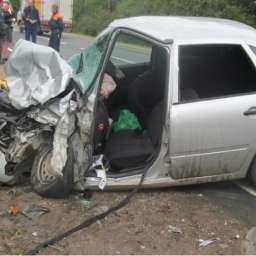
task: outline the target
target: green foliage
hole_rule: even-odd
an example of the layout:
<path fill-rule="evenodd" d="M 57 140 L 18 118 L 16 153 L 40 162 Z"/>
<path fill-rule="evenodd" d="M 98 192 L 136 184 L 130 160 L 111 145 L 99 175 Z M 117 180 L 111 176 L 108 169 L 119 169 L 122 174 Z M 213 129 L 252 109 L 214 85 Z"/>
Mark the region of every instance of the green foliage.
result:
<path fill-rule="evenodd" d="M 75 0 L 74 3 L 74 31 L 87 34 L 94 35 L 96 34 L 109 24 L 109 23 L 113 18 L 111 13 L 108 9 L 108 2 L 104 0 Z"/>
<path fill-rule="evenodd" d="M 114 19 L 118 18 L 142 15 L 178 15 L 201 16 L 208 16 L 226 18 L 237 20 L 256 27 L 256 4 L 254 0 L 74 0 L 74 30 L 77 32 L 95 35 L 110 23 Z"/>
<path fill-rule="evenodd" d="M 19 9 L 20 5 L 20 0 L 10 0 L 10 4 L 11 3 L 15 13 L 17 13 Z"/>

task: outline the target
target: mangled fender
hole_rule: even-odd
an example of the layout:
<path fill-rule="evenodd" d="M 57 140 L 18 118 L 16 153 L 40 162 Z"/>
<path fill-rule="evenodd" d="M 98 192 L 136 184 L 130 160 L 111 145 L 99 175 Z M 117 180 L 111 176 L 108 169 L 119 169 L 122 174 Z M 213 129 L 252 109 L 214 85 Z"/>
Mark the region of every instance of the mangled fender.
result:
<path fill-rule="evenodd" d="M 91 141 L 90 130 L 91 132 L 91 126 L 93 119 L 93 108 L 95 96 L 90 96 L 85 104 L 82 99 L 79 99 L 80 107 L 79 111 L 76 111 L 78 106 L 74 107 L 70 107 L 60 119 L 56 127 L 54 135 L 53 146 L 53 150 L 51 160 L 51 169 L 48 170 L 53 175 L 61 176 L 64 174 L 62 172 L 68 160 L 68 147 L 72 145 L 75 160 L 73 164 L 74 164 L 74 171 L 78 180 L 75 181 L 81 189 L 83 186 L 83 178 L 85 173 L 88 169 L 90 165 Z M 69 139 L 72 138 L 70 142 L 72 143 L 69 145 Z"/>
<path fill-rule="evenodd" d="M 51 161 L 51 167 L 49 171 L 52 175 L 63 176 L 62 170 L 63 170 L 66 164 L 68 158 L 67 151 L 69 144 L 68 146 L 68 141 L 75 129 L 75 116 L 74 112 L 66 111 L 64 115 L 62 116 L 57 125 L 55 130 L 53 144 L 53 149 Z"/>

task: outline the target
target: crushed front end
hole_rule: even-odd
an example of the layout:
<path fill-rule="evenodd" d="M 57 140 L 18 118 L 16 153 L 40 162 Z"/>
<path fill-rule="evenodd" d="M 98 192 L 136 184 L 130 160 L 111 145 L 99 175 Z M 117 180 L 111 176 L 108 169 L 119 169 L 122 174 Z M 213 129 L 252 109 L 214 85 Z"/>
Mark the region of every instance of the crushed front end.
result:
<path fill-rule="evenodd" d="M 4 91 L 0 91 L 0 150 L 5 156 L 7 163 L 5 173 L 14 177 L 15 182 L 22 182 L 29 177 L 33 187 L 40 194 L 44 196 L 57 197 L 65 196 L 64 191 L 69 192 L 74 186 L 80 190 L 86 189 L 85 174 L 92 163 L 92 126 L 94 118 L 94 109 L 96 97 L 96 91 L 92 88 L 93 84 L 99 82 L 97 78 L 108 40 L 108 36 L 104 35 L 80 54 L 75 55 L 67 62 L 61 58 L 59 54 L 49 47 L 38 45 L 22 40 L 17 43 L 5 67 L 7 86 Z"/>
<path fill-rule="evenodd" d="M 59 54 L 50 48 L 32 44 L 21 39 L 15 46 L 9 60 L 5 66 L 5 73 L 7 84 L 0 92 L 0 151 L 4 154 L 7 163 L 5 170 L 6 175 L 13 176 L 16 183 L 25 181 L 30 175 L 34 160 L 43 145 L 51 145 L 53 150 L 52 161 L 53 165 L 51 169 L 52 173 L 57 176 L 62 176 L 61 170 L 66 163 L 65 159 L 67 154 L 67 142 L 75 128 L 74 113 L 77 107 L 77 101 L 76 92 L 73 86 L 72 81 L 73 71 L 69 64 L 59 56 Z"/>
<path fill-rule="evenodd" d="M 25 112 L 16 111 L 13 107 L 3 102 L 3 97 L 1 97 L 0 106 L 0 150 L 5 156 L 7 163 L 5 170 L 5 174 L 9 176 L 13 176 L 16 182 L 23 182 L 28 176 L 30 172 L 31 166 L 36 152 L 42 142 L 50 138 L 53 131 L 52 127 L 48 125 L 43 125 L 28 117 Z"/>

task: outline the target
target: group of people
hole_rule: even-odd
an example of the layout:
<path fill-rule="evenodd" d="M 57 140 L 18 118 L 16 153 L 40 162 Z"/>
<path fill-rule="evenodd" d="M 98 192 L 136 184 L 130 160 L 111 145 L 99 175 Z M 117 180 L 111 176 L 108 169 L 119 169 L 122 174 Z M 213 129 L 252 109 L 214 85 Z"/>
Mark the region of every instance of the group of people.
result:
<path fill-rule="evenodd" d="M 8 0 L 0 0 L 0 44 L 1 62 L 4 63 L 8 60 L 9 49 L 12 43 L 13 25 L 16 19 L 11 5 Z M 22 18 L 24 22 L 25 28 L 25 39 L 32 42 L 37 43 L 37 35 L 40 29 L 40 19 L 39 12 L 35 6 L 34 0 L 27 0 L 27 5 L 23 11 Z M 60 43 L 62 34 L 64 27 L 63 19 L 59 11 L 59 6 L 56 4 L 52 4 L 52 14 L 48 24 L 51 33 L 49 41 L 49 46 L 56 50 L 56 51 L 60 51 Z"/>
<path fill-rule="evenodd" d="M 28 0 L 27 5 L 23 12 L 23 18 L 25 25 L 25 39 L 29 41 L 31 40 L 32 42 L 36 43 L 37 41 L 37 35 L 40 28 L 40 19 L 39 12 L 36 8 L 34 2 L 34 0 Z M 60 43 L 62 34 L 64 27 L 64 25 L 62 17 L 60 13 L 59 12 L 59 7 L 57 4 L 53 4 L 52 7 L 52 14 L 50 20 L 48 21 L 48 25 L 51 31 L 50 39 L 49 42 L 49 46 L 56 50 L 56 51 L 60 51 Z"/>

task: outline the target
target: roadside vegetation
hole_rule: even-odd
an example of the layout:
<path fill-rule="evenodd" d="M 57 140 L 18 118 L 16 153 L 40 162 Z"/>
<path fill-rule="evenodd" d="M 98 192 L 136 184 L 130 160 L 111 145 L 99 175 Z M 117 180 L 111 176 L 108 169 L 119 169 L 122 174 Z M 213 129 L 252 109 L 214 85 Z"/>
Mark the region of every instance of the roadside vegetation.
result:
<path fill-rule="evenodd" d="M 110 23 L 114 19 L 118 18 L 142 15 L 179 15 L 202 16 L 210 16 L 215 17 L 228 18 L 240 21 L 256 27 L 256 4 L 254 0 L 177 0 L 85 0 L 74 0 L 74 32 L 77 32 L 91 35 L 95 35 Z"/>
<path fill-rule="evenodd" d="M 141 15 L 179 15 L 202 16 L 209 16 L 234 19 L 256 27 L 256 0 L 85 0 L 74 0 L 74 26 L 73 28 L 74 32 L 90 35 L 95 35 L 110 23 L 113 19 Z M 10 0 L 16 12 L 19 10 L 19 0 Z"/>
<path fill-rule="evenodd" d="M 15 12 L 18 12 L 20 5 L 20 0 L 10 0 L 10 1 Z"/>

